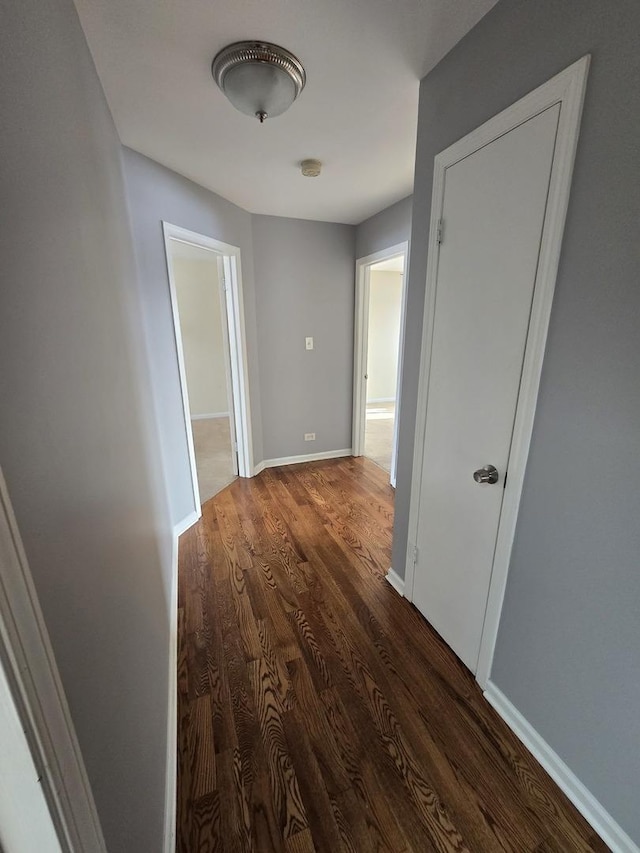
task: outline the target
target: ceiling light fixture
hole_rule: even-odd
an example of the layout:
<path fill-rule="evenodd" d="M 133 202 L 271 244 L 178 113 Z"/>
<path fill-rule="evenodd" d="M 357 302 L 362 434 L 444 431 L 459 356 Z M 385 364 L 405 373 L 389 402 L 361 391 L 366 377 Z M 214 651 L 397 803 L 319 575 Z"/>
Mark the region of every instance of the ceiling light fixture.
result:
<path fill-rule="evenodd" d="M 221 50 L 212 61 L 212 74 L 217 84 L 235 108 L 245 114 L 257 117 L 262 124 L 266 118 L 280 115 L 291 106 L 305 86 L 306 74 L 303 66 L 293 54 L 283 48 L 269 42 L 245 41 L 231 44 Z"/>

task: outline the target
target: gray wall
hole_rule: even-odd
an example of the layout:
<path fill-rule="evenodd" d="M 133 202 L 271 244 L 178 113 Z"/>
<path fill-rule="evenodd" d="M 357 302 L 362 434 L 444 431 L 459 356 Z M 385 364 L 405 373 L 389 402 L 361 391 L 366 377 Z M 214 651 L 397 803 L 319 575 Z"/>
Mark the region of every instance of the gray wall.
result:
<path fill-rule="evenodd" d="M 160 469 L 157 437 L 153 429 L 142 352 L 136 347 L 141 321 L 134 294 L 134 265 L 128 227 L 118 139 L 71 0 L 26 0 L 18 4 L 4 4 L 0 43 L 0 161 L 2 286 L 0 301 L 0 457 L 110 852 L 162 850 L 168 697 L 170 530 L 163 483 L 153 478 Z"/>
<path fill-rule="evenodd" d="M 162 226 L 162 220 L 241 248 L 242 272 L 253 439 L 254 462 L 258 463 L 263 458 L 262 433 L 260 418 L 258 363 L 251 224 L 251 215 L 230 202 L 132 150 L 123 148 L 126 187 L 132 226 L 145 326 L 145 337 L 151 370 L 157 420 L 160 432 L 163 463 L 168 485 L 172 521 L 176 525 L 193 511 L 193 497 L 174 334 Z"/>
<path fill-rule="evenodd" d="M 400 243 L 410 239 L 413 197 L 408 196 L 359 224 L 356 229 L 356 258 L 360 259 L 381 250 Z"/>
<path fill-rule="evenodd" d="M 640 308 L 638 224 L 640 220 L 638 141 L 640 137 L 640 53 L 637 48 L 640 6 L 635 0 L 563 2 L 559 0 L 502 0 L 421 83 L 420 106 L 396 514 L 394 569 L 403 574 L 408 510 L 433 161 L 435 154 L 587 52 L 593 56 L 533 438 L 492 678 L 636 842 L 640 842 L 640 813 L 636 796 L 640 786 L 640 573 L 638 565 L 640 547 Z"/>
<path fill-rule="evenodd" d="M 265 459 L 351 448 L 355 226 L 255 215 L 252 219 L 256 285 L 262 416 Z M 305 351 L 305 336 L 314 336 L 314 351 Z M 305 432 L 316 432 L 316 442 L 304 442 Z"/>

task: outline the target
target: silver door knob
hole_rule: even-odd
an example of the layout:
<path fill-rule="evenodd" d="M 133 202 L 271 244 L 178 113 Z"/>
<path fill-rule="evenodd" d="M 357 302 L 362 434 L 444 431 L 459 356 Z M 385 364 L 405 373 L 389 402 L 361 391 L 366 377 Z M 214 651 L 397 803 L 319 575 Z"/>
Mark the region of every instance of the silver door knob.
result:
<path fill-rule="evenodd" d="M 499 476 L 498 470 L 492 465 L 488 464 L 477 470 L 473 474 L 473 478 L 476 483 L 494 484 L 498 482 Z"/>

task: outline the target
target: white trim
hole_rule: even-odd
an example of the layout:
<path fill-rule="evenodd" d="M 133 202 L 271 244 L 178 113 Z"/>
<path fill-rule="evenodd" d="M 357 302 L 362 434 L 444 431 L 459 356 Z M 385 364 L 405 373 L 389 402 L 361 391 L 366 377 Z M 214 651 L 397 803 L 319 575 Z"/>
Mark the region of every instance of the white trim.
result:
<path fill-rule="evenodd" d="M 382 403 L 395 402 L 397 397 L 384 397 L 382 398 L 375 398 L 367 399 L 366 402 L 367 405 L 372 404 Z"/>
<path fill-rule="evenodd" d="M 198 521 L 201 516 L 201 512 L 194 511 L 174 526 L 174 533 L 175 537 L 179 537 Z"/>
<path fill-rule="evenodd" d="M 0 644 L 13 694 L 41 781 L 43 790 L 64 851 L 106 853 L 106 847 L 90 785 L 46 627 L 3 476 L 0 469 Z"/>
<path fill-rule="evenodd" d="M 347 457 L 352 455 L 352 449 L 348 448 L 349 449 L 333 450 L 316 453 L 270 459 L 264 460 L 255 467 L 254 474 L 259 474 L 263 469 L 301 463 Z"/>
<path fill-rule="evenodd" d="M 231 337 L 229 327 L 233 309 L 232 303 L 229 299 L 231 289 L 226 283 L 231 280 L 231 275 L 227 269 L 224 256 L 218 255 L 217 259 L 219 283 L 219 300 L 221 316 L 225 320 L 222 324 L 223 344 L 223 352 L 227 398 L 227 412 L 234 412 L 234 399 L 238 393 L 234 384 L 234 370 L 232 366 L 231 349 Z M 239 472 L 239 457 L 235 417 L 229 417 L 230 443 L 232 462 L 232 472 L 236 477 Z"/>
<path fill-rule="evenodd" d="M 405 580 L 396 573 L 392 567 L 390 567 L 385 577 L 389 584 L 402 596 L 404 596 Z"/>
<path fill-rule="evenodd" d="M 238 472 L 240 477 L 251 477 L 254 466 L 250 401 L 249 392 L 248 361 L 246 342 L 240 249 L 236 249 L 232 252 L 226 252 L 223 259 L 225 280 L 229 284 L 226 288 L 229 339 L 233 385 L 233 398 L 235 434 L 238 454 Z"/>
<path fill-rule="evenodd" d="M 254 476 L 256 476 L 264 470 L 267 466 L 266 467 L 265 462 L 264 460 L 254 466 Z"/>
<path fill-rule="evenodd" d="M 583 816 L 614 853 L 640 853 L 640 849 L 578 778 L 573 772 L 493 682 L 488 681 L 484 695 L 487 700 Z"/>
<path fill-rule="evenodd" d="M 169 636 L 168 706 L 167 719 L 167 744 L 165 798 L 165 823 L 163 853 L 175 853 L 176 839 L 177 795 L 177 749 L 178 727 L 177 705 L 178 627 L 178 572 L 179 536 L 198 520 L 195 513 L 174 527 L 172 549 L 170 589 Z"/>
<path fill-rule="evenodd" d="M 406 312 L 409 253 L 409 241 L 400 243 L 356 260 L 356 283 L 354 333 L 354 362 L 352 440 L 353 456 L 361 456 L 364 452 L 367 402 L 389 402 L 396 399 L 397 408 L 394 426 L 393 445 L 390 476 L 390 482 L 395 488 L 398 441 L 398 412 L 400 404 Z M 405 260 L 401 301 L 401 309 L 396 397 L 377 400 L 367 400 L 365 379 L 367 360 L 368 336 L 369 278 L 371 265 L 403 254 Z"/>
<path fill-rule="evenodd" d="M 438 225 L 443 205 L 446 168 L 553 105 L 561 102 L 561 107 L 536 279 L 508 467 L 508 479 L 503 501 L 476 674 L 476 679 L 484 688 L 489 677 L 506 583 L 533 424 L 566 213 L 590 56 L 587 55 L 435 157 L 427 272 L 409 520 L 409 541 L 417 542 L 425 435 L 438 258 Z M 406 597 L 412 600 L 415 575 L 414 550 L 408 546 L 405 574 Z"/>
<path fill-rule="evenodd" d="M 229 417 L 230 413 L 229 410 L 225 412 L 206 413 L 200 414 L 191 414 L 190 418 L 192 422 L 193 421 L 198 420 L 203 420 L 223 418 Z"/>
<path fill-rule="evenodd" d="M 200 514 L 200 501 L 188 395 L 174 273 L 171 261 L 171 239 L 209 250 L 222 257 L 223 283 L 227 313 L 227 330 L 230 354 L 229 367 L 231 374 L 235 435 L 238 451 L 239 476 L 250 477 L 253 472 L 253 456 L 246 345 L 242 284 L 240 248 L 162 221 L 162 223 L 178 364 L 194 503 L 194 509 Z"/>

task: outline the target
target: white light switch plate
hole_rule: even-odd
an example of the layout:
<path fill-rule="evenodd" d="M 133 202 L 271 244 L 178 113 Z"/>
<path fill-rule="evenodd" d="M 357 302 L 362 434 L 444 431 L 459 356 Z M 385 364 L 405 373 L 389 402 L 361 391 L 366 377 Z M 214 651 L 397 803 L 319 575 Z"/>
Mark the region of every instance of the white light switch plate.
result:
<path fill-rule="evenodd" d="M 306 350 L 313 350 L 314 348 L 314 342 L 313 337 L 310 336 L 305 338 L 305 346 Z"/>

